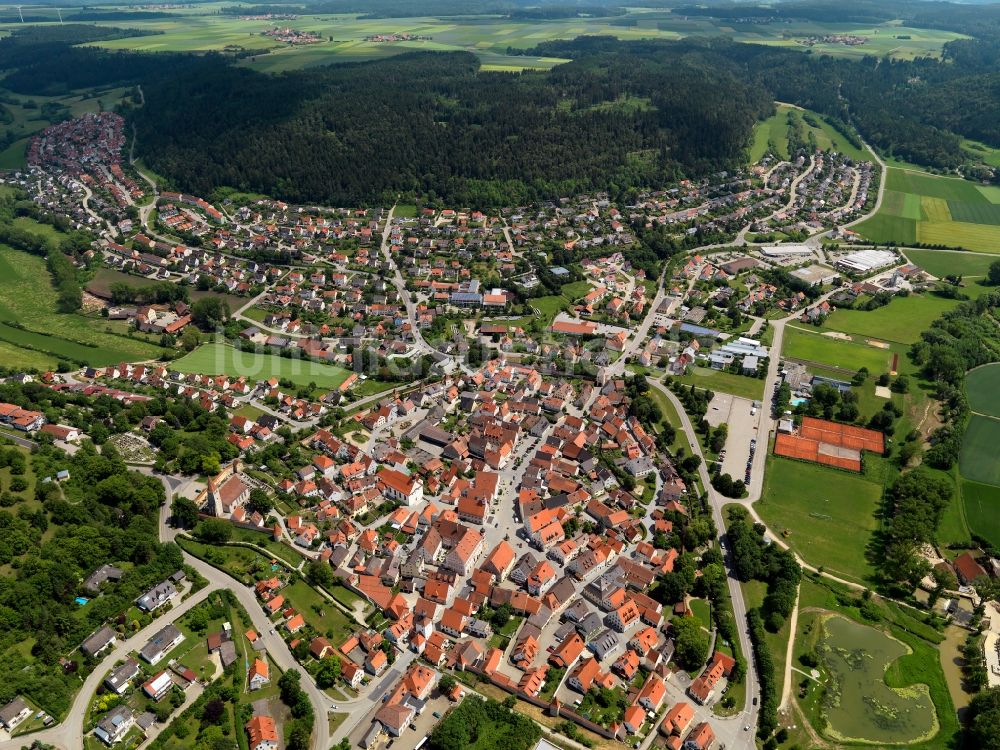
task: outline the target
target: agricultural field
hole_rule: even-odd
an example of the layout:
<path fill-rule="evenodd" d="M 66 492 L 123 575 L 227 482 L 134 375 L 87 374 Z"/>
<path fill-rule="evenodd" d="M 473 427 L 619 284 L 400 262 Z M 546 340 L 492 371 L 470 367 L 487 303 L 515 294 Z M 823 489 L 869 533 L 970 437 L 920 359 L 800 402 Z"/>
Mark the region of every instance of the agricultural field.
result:
<path fill-rule="evenodd" d="M 218 12 L 228 3 L 216 2 L 170 9 L 170 18 L 123 18 L 99 24 L 161 32 L 157 35 L 99 42 L 105 48 L 150 51 L 202 51 L 240 48 L 268 52 L 243 59 L 240 64 L 260 71 L 275 72 L 338 62 L 369 60 L 416 50 L 470 51 L 480 56 L 484 70 L 510 72 L 528 69 L 547 69 L 566 61 L 556 58 L 507 54 L 508 48 L 530 49 L 544 41 L 588 35 L 609 35 L 624 39 L 676 39 L 688 36 L 728 37 L 738 41 L 786 47 L 851 58 L 873 55 L 907 60 L 919 56 L 939 56 L 944 44 L 962 35 L 938 30 L 908 28 L 887 23 L 868 28 L 846 23 L 793 22 L 769 25 L 724 22 L 709 18 L 676 15 L 665 9 L 630 9 L 624 17 L 515 20 L 497 16 L 420 17 L 373 19 L 353 15 L 305 15 L 291 22 L 281 21 L 296 30 L 313 32 L 323 40 L 315 44 L 290 46 L 263 36 L 264 31 L 276 25 L 274 21 L 254 21 Z M 848 34 L 865 37 L 865 44 L 854 47 L 829 43 L 806 44 L 807 37 L 819 37 L 831 34 Z M 414 34 L 414 40 L 385 43 L 365 41 L 374 34 Z M 36 8 L 31 13 L 58 18 L 52 9 Z M 0 32 L 14 28 L 16 24 L 0 25 Z"/>
<path fill-rule="evenodd" d="M 807 140 L 811 135 L 820 149 L 825 150 L 832 149 L 843 153 L 858 161 L 872 158 L 870 154 L 852 144 L 836 129 L 815 112 L 808 112 L 819 124 L 818 128 L 803 121 L 802 116 L 806 111 L 794 106 L 778 102 L 776 113 L 756 126 L 750 152 L 751 162 L 758 162 L 767 152 L 769 143 L 773 142 L 781 159 L 788 159 L 789 127 L 788 118 L 790 114 L 801 125 L 803 134 Z"/>
<path fill-rule="evenodd" d="M 755 508 L 767 525 L 810 564 L 821 567 L 841 577 L 859 581 L 869 580 L 874 573 L 869 549 L 879 525 L 878 514 L 886 465 L 883 459 L 866 454 L 864 458 L 865 470 L 861 475 L 800 461 L 773 456 L 768 456 L 762 495 Z"/>
<path fill-rule="evenodd" d="M 971 370 L 966 377 L 966 390 L 970 408 L 974 413 L 1000 418 L 1000 364 L 990 364 Z"/>
<path fill-rule="evenodd" d="M 344 382 L 351 373 L 342 367 L 301 359 L 286 358 L 274 355 L 245 353 L 223 343 L 212 343 L 201 346 L 172 364 L 172 368 L 184 373 L 223 374 L 233 377 L 245 376 L 251 380 L 258 381 L 272 378 L 287 379 L 300 386 L 306 386 L 313 382 L 319 388 L 332 389 Z"/>
<path fill-rule="evenodd" d="M 887 305 L 872 311 L 838 309 L 827 318 L 824 325 L 826 329 L 905 344 L 911 344 L 919 340 L 920 334 L 945 312 L 955 306 L 956 301 L 925 293 L 895 298 Z"/>
<path fill-rule="evenodd" d="M 892 352 L 888 349 L 883 349 L 853 340 L 848 341 L 819 333 L 793 325 L 787 325 L 784 332 L 782 356 L 809 364 L 830 368 L 840 371 L 841 377 L 865 367 L 874 375 L 890 370 L 892 359 Z"/>
<path fill-rule="evenodd" d="M 759 400 L 763 398 L 764 380 L 759 378 L 740 375 L 704 367 L 692 367 L 686 375 L 674 377 L 677 381 L 686 385 L 694 385 L 699 388 L 722 392 L 753 400 Z"/>
<path fill-rule="evenodd" d="M 893 242 L 903 245 L 917 243 L 955 247 L 991 253 L 1000 253 L 1000 192 L 960 178 L 941 177 L 913 170 L 892 167 L 887 170 L 885 194 L 879 212 L 873 217 L 855 226 L 857 231 L 875 242 Z"/>
<path fill-rule="evenodd" d="M 167 350 L 143 339 L 127 337 L 108 332 L 106 322 L 98 318 L 56 312 L 56 297 L 44 259 L 0 245 L 0 341 L 6 347 L 15 347 L 29 353 L 21 357 L 28 360 L 63 358 L 100 366 L 122 361 L 135 361 L 158 358 Z M 11 326 L 7 322 L 16 322 L 18 327 Z"/>
<path fill-rule="evenodd" d="M 1000 486 L 1000 464 L 996 460 L 996 447 L 1000 442 L 1000 419 L 974 414 L 970 419 L 964 436 L 959 458 L 960 473 L 966 479 L 985 484 Z"/>
<path fill-rule="evenodd" d="M 960 484 L 962 500 L 967 521 L 970 528 L 978 535 L 986 539 L 996 546 L 1000 547 L 1000 487 L 962 480 Z"/>

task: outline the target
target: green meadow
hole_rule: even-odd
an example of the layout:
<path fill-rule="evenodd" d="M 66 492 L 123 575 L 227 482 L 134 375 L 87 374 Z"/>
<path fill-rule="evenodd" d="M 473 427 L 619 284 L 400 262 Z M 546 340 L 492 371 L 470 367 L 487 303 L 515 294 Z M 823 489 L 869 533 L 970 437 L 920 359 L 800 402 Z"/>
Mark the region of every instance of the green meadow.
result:
<path fill-rule="evenodd" d="M 824 324 L 824 328 L 861 336 L 907 344 L 915 343 L 920 337 L 920 332 L 929 328 L 931 323 L 948 310 L 955 306 L 955 301 L 925 293 L 895 298 L 887 305 L 872 311 L 845 309 L 838 309 L 829 316 Z"/>
<path fill-rule="evenodd" d="M 941 177 L 913 170 L 891 167 L 887 170 L 885 194 L 878 214 L 854 227 L 859 233 L 875 242 L 886 242 L 904 245 L 917 243 L 961 248 L 992 253 L 1000 253 L 1000 190 L 957 178 Z"/>
<path fill-rule="evenodd" d="M 845 136 L 817 113 L 804 110 L 788 104 L 777 103 L 775 114 L 758 124 L 754 131 L 754 137 L 750 151 L 751 162 L 757 162 L 767 153 L 769 144 L 773 144 L 777 152 L 775 155 L 782 159 L 789 159 L 789 115 L 801 126 L 803 137 L 814 139 L 816 146 L 823 150 L 833 150 L 843 153 L 857 161 L 870 159 L 872 155 L 850 143 Z M 809 114 L 819 126 L 810 125 L 803 118 L 803 114 Z"/>
<path fill-rule="evenodd" d="M 166 351 L 145 338 L 131 338 L 108 332 L 106 322 L 99 318 L 56 312 L 56 293 L 51 284 L 51 277 L 42 258 L 0 245 L 0 340 L 6 348 L 20 349 L 19 360 L 26 366 L 37 366 L 61 358 L 85 362 L 94 366 L 108 365 L 116 362 L 152 359 L 160 356 Z"/>
<path fill-rule="evenodd" d="M 257 354 L 239 351 L 231 346 L 220 343 L 204 344 L 173 363 L 170 367 L 181 372 L 214 375 L 222 374 L 232 377 L 246 376 L 250 380 L 258 381 L 272 378 L 287 379 L 300 386 L 306 386 L 314 382 L 318 388 L 332 389 L 344 382 L 351 373 L 344 368 L 303 359 L 294 359 L 268 354 Z"/>
<path fill-rule="evenodd" d="M 768 456 L 762 495 L 755 508 L 770 529 L 808 562 L 816 566 L 823 566 L 833 574 L 858 581 L 868 580 L 875 573 L 869 558 L 869 547 L 879 524 L 877 516 L 882 493 L 886 465 L 883 459 L 866 454 L 864 474 L 860 474 L 772 455 Z"/>

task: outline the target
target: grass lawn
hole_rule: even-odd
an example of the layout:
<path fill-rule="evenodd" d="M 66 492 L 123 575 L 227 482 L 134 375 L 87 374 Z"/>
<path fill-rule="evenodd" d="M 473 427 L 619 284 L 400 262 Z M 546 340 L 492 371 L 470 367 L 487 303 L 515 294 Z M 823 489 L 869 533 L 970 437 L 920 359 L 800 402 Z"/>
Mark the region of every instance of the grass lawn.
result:
<path fill-rule="evenodd" d="M 965 382 L 966 392 L 971 410 L 980 414 L 1000 417 L 1000 364 L 991 364 L 973 369 L 967 374 Z"/>
<path fill-rule="evenodd" d="M 333 604 L 327 601 L 305 581 L 300 579 L 286 588 L 282 592 L 286 598 L 315 630 L 325 635 L 333 641 L 338 643 L 350 636 L 354 631 L 351 621 Z"/>
<path fill-rule="evenodd" d="M 237 580 L 246 583 L 251 583 L 254 571 L 267 571 L 270 566 L 270 559 L 249 548 L 223 545 L 211 545 L 184 538 L 178 538 L 177 542 L 180 547 L 191 554 L 210 563 L 223 570 Z"/>
<path fill-rule="evenodd" d="M 996 546 L 1000 547 L 1000 487 L 964 480 L 960 482 L 961 490 L 961 501 L 964 505 L 965 516 L 970 530 L 977 535 L 986 539 Z M 954 500 L 956 506 L 959 500 Z"/>
<path fill-rule="evenodd" d="M 754 400 L 762 400 L 764 388 L 764 380 L 757 378 L 739 375 L 703 367 L 692 367 L 687 374 L 674 378 L 684 384 L 726 393 Z"/>
<path fill-rule="evenodd" d="M 872 536 L 879 526 L 878 512 L 883 488 L 883 478 L 888 466 L 883 459 L 865 454 L 865 474 L 859 475 L 822 466 L 775 456 L 768 456 L 762 497 L 755 507 L 766 524 L 808 562 L 845 578 L 861 581 L 869 579 L 875 571 L 870 559 Z"/>
<path fill-rule="evenodd" d="M 995 460 L 995 450 L 1000 441 L 1000 420 L 989 417 L 973 415 L 969 421 L 963 440 L 959 460 L 959 466 L 962 476 L 966 479 L 985 484 L 1000 485 L 1000 463 Z"/>
<path fill-rule="evenodd" d="M 417 216 L 418 212 L 417 206 L 413 204 L 397 204 L 393 211 L 394 218 L 414 218 Z"/>
<path fill-rule="evenodd" d="M 810 364 L 840 369 L 852 373 L 865 366 L 873 376 L 888 371 L 891 366 L 891 351 L 852 341 L 848 341 L 826 336 L 798 326 L 787 325 L 784 332 L 782 356 Z"/>
<path fill-rule="evenodd" d="M 956 305 L 956 301 L 925 293 L 926 294 L 912 294 L 906 297 L 896 297 L 887 305 L 872 311 L 845 309 L 838 309 L 829 316 L 823 326 L 828 329 L 881 340 L 887 340 L 907 344 L 915 343 L 920 338 L 920 333 L 930 327 L 931 323 L 945 312 Z"/>
<path fill-rule="evenodd" d="M 530 299 L 526 302 L 538 311 L 544 325 L 547 328 L 552 325 L 553 320 L 559 312 L 564 310 L 569 311 L 572 306 L 572 300 L 562 295 L 551 295 Z"/>
<path fill-rule="evenodd" d="M 242 416 L 252 420 L 255 420 L 266 412 L 248 403 L 247 403 L 232 412 L 232 416 Z"/>
<path fill-rule="evenodd" d="M 240 528 L 234 528 L 232 538 L 233 542 L 247 542 L 263 548 L 273 555 L 294 565 L 299 562 L 302 556 L 296 549 L 289 545 L 274 541 L 271 533 Z"/>
<path fill-rule="evenodd" d="M 294 359 L 268 354 L 257 354 L 242 352 L 226 344 L 213 343 L 203 345 L 173 363 L 171 368 L 182 372 L 214 375 L 223 374 L 233 377 L 245 376 L 253 380 L 266 380 L 273 377 L 290 380 L 297 385 L 304 386 L 314 383 L 319 387 L 332 389 L 340 385 L 349 376 L 350 371 L 337 366 L 300 359 Z"/>
<path fill-rule="evenodd" d="M 44 259 L 0 244 L 0 321 L 17 322 L 22 328 L 0 324 L 0 341 L 32 352 L 29 357 L 34 358 L 40 354 L 83 361 L 96 367 L 117 362 L 157 358 L 166 351 L 141 339 L 134 339 L 106 332 L 106 322 L 76 314 L 56 313 L 56 295 Z"/>
<path fill-rule="evenodd" d="M 592 290 L 592 285 L 586 281 L 580 281 L 562 285 L 561 291 L 564 296 L 571 300 L 576 300 L 588 294 Z"/>
<path fill-rule="evenodd" d="M 693 615 L 701 624 L 704 629 L 710 632 L 712 628 L 711 613 L 711 605 L 706 599 L 691 599 L 690 605 Z"/>

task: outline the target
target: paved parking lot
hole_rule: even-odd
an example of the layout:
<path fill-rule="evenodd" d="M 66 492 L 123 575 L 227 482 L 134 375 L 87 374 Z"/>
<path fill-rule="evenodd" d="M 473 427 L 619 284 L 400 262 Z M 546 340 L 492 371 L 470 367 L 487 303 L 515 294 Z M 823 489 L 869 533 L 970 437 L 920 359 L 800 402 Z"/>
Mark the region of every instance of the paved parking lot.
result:
<path fill-rule="evenodd" d="M 758 436 L 758 426 L 760 422 L 762 407 L 758 407 L 756 415 L 751 414 L 753 401 L 728 394 L 716 393 L 709 407 L 706 418 L 713 427 L 723 423 L 728 425 L 729 432 L 725 448 L 726 454 L 722 466 L 722 471 L 738 481 L 744 479 L 747 460 L 749 459 L 750 441 Z M 766 449 L 766 445 L 758 445 L 758 449 Z M 758 440 L 762 444 L 766 441 Z"/>

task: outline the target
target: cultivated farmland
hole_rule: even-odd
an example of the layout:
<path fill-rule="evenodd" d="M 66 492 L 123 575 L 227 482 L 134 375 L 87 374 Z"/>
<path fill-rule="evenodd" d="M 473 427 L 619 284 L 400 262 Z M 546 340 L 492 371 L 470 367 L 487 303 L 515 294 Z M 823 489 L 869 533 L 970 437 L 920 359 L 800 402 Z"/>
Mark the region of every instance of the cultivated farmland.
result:
<path fill-rule="evenodd" d="M 966 391 L 971 410 L 977 413 L 1000 418 L 1000 364 L 990 364 L 970 370 L 966 378 Z"/>
<path fill-rule="evenodd" d="M 957 247 L 986 252 L 1000 252 L 1000 199 L 994 191 L 959 178 L 940 177 L 913 170 L 892 167 L 887 170 L 885 196 L 878 214 L 856 226 L 858 232 L 876 242 L 892 242 L 903 245 L 917 243 Z"/>
<path fill-rule="evenodd" d="M 986 539 L 996 546 L 1000 546 L 1000 487 L 963 480 L 961 484 L 962 499 L 968 524 L 971 530 L 976 534 Z"/>
<path fill-rule="evenodd" d="M 970 419 L 963 440 L 959 461 L 960 470 L 963 478 L 982 483 L 1000 486 L 1000 462 L 996 462 L 996 446 L 1000 444 L 1000 419 L 985 416 L 973 415 Z"/>

